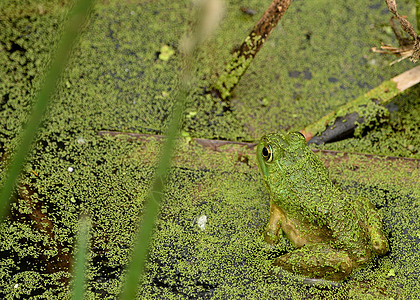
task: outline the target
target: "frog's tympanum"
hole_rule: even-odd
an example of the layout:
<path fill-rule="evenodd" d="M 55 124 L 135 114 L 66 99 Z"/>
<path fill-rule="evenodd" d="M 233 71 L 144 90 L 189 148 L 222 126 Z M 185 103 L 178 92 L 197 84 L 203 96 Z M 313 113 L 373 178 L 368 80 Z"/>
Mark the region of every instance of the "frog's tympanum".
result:
<path fill-rule="evenodd" d="M 323 278 L 329 280 L 341 280 L 345 278 L 356 268 L 365 263 L 376 254 L 383 255 L 388 251 L 388 243 L 383 231 L 381 217 L 379 213 L 368 199 L 352 197 L 331 182 L 327 169 L 314 153 L 307 146 L 303 135 L 297 132 L 285 134 L 270 134 L 262 137 L 257 147 L 257 161 L 266 187 L 270 195 L 270 216 L 264 235 L 266 242 L 273 244 L 278 243 L 281 233 L 287 237 L 296 249 L 277 258 L 274 263 L 290 272 L 312 278 Z"/>

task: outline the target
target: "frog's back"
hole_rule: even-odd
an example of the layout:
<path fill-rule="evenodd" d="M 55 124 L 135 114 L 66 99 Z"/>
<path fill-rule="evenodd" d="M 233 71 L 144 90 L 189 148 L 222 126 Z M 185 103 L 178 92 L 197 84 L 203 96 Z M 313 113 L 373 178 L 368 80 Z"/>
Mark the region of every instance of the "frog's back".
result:
<path fill-rule="evenodd" d="M 295 152 L 287 160 L 290 165 L 286 169 L 286 178 L 289 178 L 289 186 L 293 187 L 289 192 L 290 204 L 294 206 L 299 205 L 298 209 L 305 222 L 315 223 L 319 226 L 326 226 L 330 232 L 331 239 L 337 242 L 337 246 L 357 251 L 364 248 L 369 239 L 365 216 L 358 203 L 352 196 L 346 193 L 332 183 L 329 176 L 328 170 L 315 154 L 309 148 L 305 147 Z M 292 207 L 291 211 L 295 211 Z"/>
<path fill-rule="evenodd" d="M 324 165 L 314 153 L 306 146 L 303 148 L 296 149 L 293 153 L 286 154 L 284 161 L 279 168 L 282 170 L 282 178 L 284 182 L 279 182 L 279 190 L 284 190 L 286 186 L 289 200 L 290 198 L 290 205 L 297 206 L 309 214 L 321 217 L 330 213 L 334 205 L 335 197 L 331 197 L 335 193 L 335 189 L 329 177 L 328 171 Z"/>

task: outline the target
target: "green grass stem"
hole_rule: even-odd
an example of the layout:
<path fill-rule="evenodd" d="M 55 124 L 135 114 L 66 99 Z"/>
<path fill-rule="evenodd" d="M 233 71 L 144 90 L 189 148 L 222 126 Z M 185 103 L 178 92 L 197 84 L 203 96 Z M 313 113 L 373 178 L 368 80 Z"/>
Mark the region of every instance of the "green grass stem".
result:
<path fill-rule="evenodd" d="M 180 47 L 183 66 L 180 75 L 179 91 L 176 97 L 173 110 L 168 125 L 166 133 L 166 139 L 161 152 L 161 156 L 156 169 L 153 183 L 149 192 L 145 200 L 143 214 L 134 244 L 134 248 L 131 260 L 127 268 L 127 272 L 120 299 L 131 300 L 136 298 L 137 291 L 142 284 L 144 268 L 147 258 L 155 223 L 164 194 L 165 187 L 167 182 L 167 176 L 171 165 L 175 142 L 180 130 L 182 123 L 182 119 L 185 101 L 189 93 L 192 81 L 191 76 L 193 68 L 194 54 L 197 47 L 218 25 L 222 14 L 223 6 L 222 1 L 214 0 L 206 0 L 196 6 L 195 15 L 196 21 L 190 31 L 180 42 Z"/>
<path fill-rule="evenodd" d="M 174 151 L 176 139 L 179 133 L 182 123 L 182 119 L 185 101 L 190 89 L 191 79 L 191 73 L 193 61 L 193 53 L 199 41 L 196 33 L 194 35 L 181 41 L 181 48 L 183 52 L 183 67 L 180 76 L 180 86 L 174 103 L 174 107 L 165 133 L 166 139 L 162 149 L 160 159 L 157 166 L 151 188 L 145 200 L 143 214 L 138 229 L 137 235 L 135 239 L 134 248 L 131 260 L 127 268 L 127 272 L 124 283 L 120 299 L 130 300 L 135 299 L 138 290 L 142 283 L 142 276 L 147 258 L 155 223 L 164 194 L 165 187 L 167 182 L 167 177 L 172 161 L 172 156 Z"/>
<path fill-rule="evenodd" d="M 20 142 L 15 152 L 11 157 L 0 193 L 0 222 L 2 222 L 9 209 L 11 197 L 18 178 L 35 138 L 53 94 L 55 90 L 59 79 L 69 58 L 72 47 L 78 37 L 83 25 L 88 17 L 90 9 L 93 5 L 94 0 L 78 0 L 70 11 L 68 16 L 68 20 L 54 57 L 44 79 L 44 82 L 33 103 L 32 110 L 27 122 L 22 131 Z"/>
<path fill-rule="evenodd" d="M 166 134 L 166 139 L 161 152 L 161 156 L 155 174 L 154 180 L 148 195 L 145 201 L 142 219 L 139 227 L 130 264 L 127 269 L 127 273 L 121 297 L 121 299 L 135 299 L 137 291 L 141 283 L 141 276 L 143 272 L 148 253 L 149 246 L 153 232 L 155 221 L 159 211 L 161 201 L 162 201 L 167 180 L 167 175 L 171 165 L 173 151 L 175 146 L 175 140 L 178 135 L 182 121 L 182 116 L 185 100 L 188 94 L 188 89 L 187 84 L 181 83 L 180 91 L 178 92 L 171 117 Z"/>
<path fill-rule="evenodd" d="M 77 236 L 76 247 L 77 251 L 74 256 L 73 273 L 72 299 L 79 300 L 84 298 L 85 286 L 85 269 L 89 237 L 90 220 L 86 217 L 81 217 L 79 224 L 79 228 Z"/>
<path fill-rule="evenodd" d="M 416 0 L 415 5 L 416 9 L 416 13 L 417 29 L 417 34 L 420 34 L 420 0 Z"/>

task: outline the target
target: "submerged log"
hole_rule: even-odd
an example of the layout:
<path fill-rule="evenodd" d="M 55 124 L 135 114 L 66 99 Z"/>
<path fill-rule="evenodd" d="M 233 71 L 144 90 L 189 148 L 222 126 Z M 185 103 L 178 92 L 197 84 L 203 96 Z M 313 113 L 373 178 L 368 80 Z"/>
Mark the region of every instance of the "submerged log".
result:
<path fill-rule="evenodd" d="M 254 58 L 282 17 L 292 1 L 290 0 L 273 0 L 273 1 L 264 13 L 238 50 L 235 51 L 230 62 L 225 68 L 223 72 L 213 86 L 212 91 L 224 100 L 228 99 L 231 95 L 232 91 L 239 82 L 240 79 L 244 74 Z"/>

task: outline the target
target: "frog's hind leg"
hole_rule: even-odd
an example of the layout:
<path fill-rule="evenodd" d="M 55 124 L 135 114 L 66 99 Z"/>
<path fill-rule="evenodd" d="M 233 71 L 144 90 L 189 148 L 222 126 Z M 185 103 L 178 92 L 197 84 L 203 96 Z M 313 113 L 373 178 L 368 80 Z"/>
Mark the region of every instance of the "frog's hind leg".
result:
<path fill-rule="evenodd" d="M 323 278 L 336 281 L 341 280 L 348 276 L 356 266 L 352 265 L 352 261 L 346 252 L 334 249 L 327 244 L 315 244 L 307 245 L 286 254 L 276 259 L 274 264 L 279 266 L 293 273 L 313 278 Z"/>

